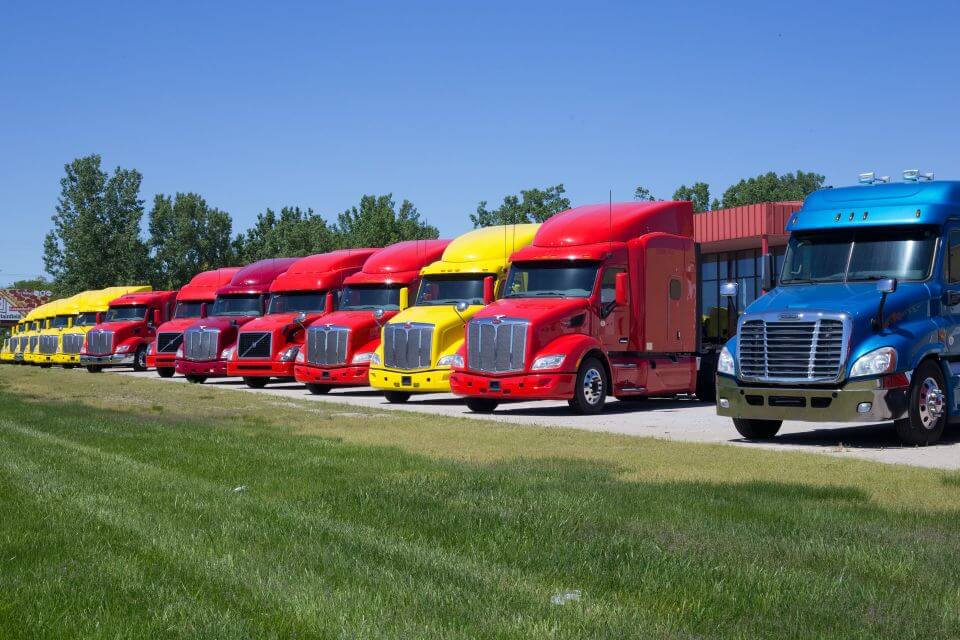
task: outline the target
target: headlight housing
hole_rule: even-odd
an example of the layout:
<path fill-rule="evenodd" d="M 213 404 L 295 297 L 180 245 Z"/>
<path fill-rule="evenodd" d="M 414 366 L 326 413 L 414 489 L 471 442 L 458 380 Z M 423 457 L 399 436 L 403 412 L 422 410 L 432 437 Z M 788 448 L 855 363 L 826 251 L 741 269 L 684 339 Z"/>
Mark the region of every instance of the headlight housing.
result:
<path fill-rule="evenodd" d="M 376 352 L 372 354 L 372 356 L 369 363 L 373 366 L 380 366 L 382 363 L 381 357 Z"/>
<path fill-rule="evenodd" d="M 221 359 L 226 361 L 228 360 L 232 360 L 236 349 L 234 345 L 225 349 L 221 353 Z"/>
<path fill-rule="evenodd" d="M 449 354 L 440 358 L 437 363 L 437 367 L 455 367 L 462 368 L 464 365 L 463 357 L 458 354 Z"/>
<path fill-rule="evenodd" d="M 175 356 L 176 359 L 183 359 L 184 357 L 184 350 L 182 344 L 177 350 Z"/>
<path fill-rule="evenodd" d="M 883 347 L 867 353 L 856 360 L 851 368 L 849 377 L 852 378 L 880 375 L 893 372 L 896 367 L 897 357 L 896 350 L 892 347 Z"/>
<path fill-rule="evenodd" d="M 155 344 L 156 343 L 152 342 L 148 344 L 147 351 L 147 355 L 154 355 L 155 351 Z"/>
<path fill-rule="evenodd" d="M 375 354 L 372 352 L 364 352 L 355 354 L 351 361 L 352 364 L 363 364 L 371 362 L 373 359 Z"/>
<path fill-rule="evenodd" d="M 119 354 L 127 353 L 130 349 L 130 345 L 119 345 L 116 350 L 116 353 Z"/>
<path fill-rule="evenodd" d="M 531 368 L 533 370 L 554 369 L 560 367 L 563 363 L 566 356 L 561 354 L 553 355 L 541 356 L 534 361 Z"/>
<path fill-rule="evenodd" d="M 279 359 L 280 362 L 289 362 L 294 361 L 298 354 L 300 350 L 300 346 L 291 346 L 282 352 Z"/>
<path fill-rule="evenodd" d="M 725 345 L 722 349 L 718 358 L 717 367 L 717 372 L 724 375 L 735 376 L 735 362 L 733 357 L 727 347 Z"/>

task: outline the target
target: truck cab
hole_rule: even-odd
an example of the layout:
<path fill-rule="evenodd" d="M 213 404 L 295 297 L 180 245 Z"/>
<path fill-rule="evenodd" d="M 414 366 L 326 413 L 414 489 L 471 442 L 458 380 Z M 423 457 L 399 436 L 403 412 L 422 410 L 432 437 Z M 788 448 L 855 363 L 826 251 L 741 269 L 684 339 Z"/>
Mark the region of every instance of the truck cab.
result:
<path fill-rule="evenodd" d="M 192 383 L 202 383 L 211 377 L 223 377 L 227 375 L 227 362 L 235 349 L 240 327 L 261 316 L 266 312 L 270 287 L 274 280 L 289 269 L 299 259 L 295 258 L 276 258 L 259 261 L 243 268 L 235 273 L 229 284 L 217 290 L 216 297 L 207 317 L 195 321 L 184 329 L 182 342 L 175 355 L 175 371 Z"/>
<path fill-rule="evenodd" d="M 24 363 L 31 364 L 37 364 L 37 357 L 39 349 L 39 338 L 42 331 L 46 329 L 50 317 L 51 303 L 46 303 L 35 308 L 28 316 L 28 330 L 22 359 Z"/>
<path fill-rule="evenodd" d="M 227 364 L 227 375 L 242 377 L 247 387 L 262 388 L 273 378 L 294 379 L 294 362 L 302 347 L 308 324 L 336 310 L 345 278 L 360 270 L 376 249 L 359 248 L 340 250 L 306 257 L 298 260 L 271 283 L 266 315 L 248 322 L 239 333 L 237 346 Z"/>
<path fill-rule="evenodd" d="M 63 358 L 61 346 L 64 333 L 71 328 L 77 312 L 75 303 L 78 296 L 67 298 L 50 302 L 48 308 L 51 315 L 46 328 L 41 331 L 38 338 L 37 352 L 35 358 L 38 365 L 46 369 L 56 364 L 63 364 Z"/>
<path fill-rule="evenodd" d="M 107 367 L 130 366 L 137 372 L 146 371 L 146 354 L 149 344 L 155 339 L 157 327 L 170 318 L 174 308 L 176 291 L 147 291 L 125 294 L 109 302 L 107 311 L 98 318 L 98 324 L 88 331 L 80 355 L 80 362 L 90 373 L 98 373 Z"/>
<path fill-rule="evenodd" d="M 21 323 L 19 322 L 12 327 L 11 327 L 9 335 L 4 338 L 2 348 L 0 351 L 0 362 L 11 364 L 14 363 L 14 353 L 19 340 L 18 335 Z"/>
<path fill-rule="evenodd" d="M 521 224 L 488 227 L 475 230 L 458 237 L 447 246 L 440 261 L 430 264 L 421 271 L 421 280 L 414 305 L 396 315 L 383 325 L 381 342 L 372 357 L 369 369 L 369 383 L 383 392 L 387 400 L 394 403 L 406 402 L 412 394 L 450 392 L 449 374 L 457 351 L 463 342 L 465 323 L 482 308 L 493 301 L 505 278 L 512 253 L 530 244 L 539 224 Z"/>
<path fill-rule="evenodd" d="M 368 367 L 373 354 L 380 344 L 381 326 L 407 307 L 411 291 L 417 291 L 421 268 L 440 259 L 450 240 L 418 240 L 401 242 L 379 250 L 366 260 L 362 269 L 346 278 L 337 310 L 308 325 L 304 345 L 296 356 L 294 372 L 297 381 L 305 384 L 312 394 L 328 393 L 332 387 L 368 386 Z"/>
<path fill-rule="evenodd" d="M 198 320 L 206 317 L 215 300 L 217 291 L 222 287 L 228 285 L 240 268 L 232 267 L 202 272 L 195 276 L 177 292 L 176 306 L 171 319 L 156 328 L 156 338 L 147 348 L 146 367 L 155 369 L 161 378 L 169 378 L 175 374 L 176 354 L 182 343 L 184 330 Z"/>
<path fill-rule="evenodd" d="M 747 439 L 773 438 L 785 419 L 815 422 L 894 422 L 898 437 L 906 444 L 929 444 L 938 441 L 947 422 L 960 418 L 960 182 L 926 180 L 917 172 L 905 172 L 905 183 L 876 182 L 868 173 L 860 186 L 822 190 L 811 194 L 786 225 L 790 235 L 777 287 L 748 306 L 738 321 L 738 335 L 725 344 L 718 363 L 717 412 L 732 418 L 737 431 Z M 731 296 L 736 293 L 733 283 L 726 285 Z"/>
<path fill-rule="evenodd" d="M 503 402 L 522 400 L 566 400 L 577 413 L 602 412 L 607 395 L 626 398 L 696 392 L 698 347 L 696 250 L 693 239 L 693 212 L 690 202 L 659 202 L 655 203 L 619 203 L 581 206 L 553 216 L 542 225 L 531 245 L 514 253 L 506 285 L 499 300 L 475 314 L 468 324 L 466 342 L 457 355 L 450 381 L 454 394 L 465 396 L 470 410 L 489 413 Z"/>

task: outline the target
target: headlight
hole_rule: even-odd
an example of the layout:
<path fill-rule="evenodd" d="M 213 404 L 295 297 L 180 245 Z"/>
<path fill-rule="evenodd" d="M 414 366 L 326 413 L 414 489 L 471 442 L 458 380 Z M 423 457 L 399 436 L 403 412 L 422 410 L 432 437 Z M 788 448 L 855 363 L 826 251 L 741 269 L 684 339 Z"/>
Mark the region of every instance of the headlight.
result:
<path fill-rule="evenodd" d="M 228 347 L 221 352 L 221 360 L 232 360 L 235 352 L 235 347 Z"/>
<path fill-rule="evenodd" d="M 458 354 L 451 354 L 442 357 L 438 360 L 437 365 L 439 367 L 455 367 L 462 368 L 464 364 L 462 356 Z"/>
<path fill-rule="evenodd" d="M 380 356 L 376 353 L 373 353 L 370 362 L 371 365 L 376 366 L 380 366 L 382 363 Z"/>
<path fill-rule="evenodd" d="M 358 353 L 352 358 L 351 363 L 354 364 L 360 364 L 367 363 L 371 362 L 374 358 L 375 354 L 372 352 L 361 352 L 363 353 Z"/>
<path fill-rule="evenodd" d="M 720 353 L 717 364 L 717 372 L 723 374 L 731 376 L 735 375 L 735 364 L 734 359 L 726 346 L 724 346 Z"/>
<path fill-rule="evenodd" d="M 302 350 L 300 350 L 297 355 L 295 359 L 296 364 L 301 364 L 305 363 L 306 359 L 305 352 Z"/>
<path fill-rule="evenodd" d="M 850 378 L 869 376 L 873 376 L 893 372 L 896 367 L 896 350 L 891 347 L 882 347 L 866 354 L 857 359 L 851 368 Z"/>
<path fill-rule="evenodd" d="M 121 345 L 117 347 L 116 352 L 118 354 L 122 354 L 128 352 L 130 349 L 130 345 Z"/>
<path fill-rule="evenodd" d="M 177 350 L 175 356 L 176 359 L 183 359 L 184 357 L 184 351 L 183 346 L 180 346 Z"/>
<path fill-rule="evenodd" d="M 147 351 L 147 355 L 153 355 L 155 352 L 155 343 L 152 342 L 148 344 Z"/>
<path fill-rule="evenodd" d="M 300 350 L 300 346 L 292 346 L 283 351 L 280 356 L 279 361 L 282 362 L 290 362 L 295 360 Z"/>
<path fill-rule="evenodd" d="M 553 369 L 561 366 L 565 359 L 565 355 L 550 355 L 537 358 L 533 363 L 531 369 L 534 370 Z"/>

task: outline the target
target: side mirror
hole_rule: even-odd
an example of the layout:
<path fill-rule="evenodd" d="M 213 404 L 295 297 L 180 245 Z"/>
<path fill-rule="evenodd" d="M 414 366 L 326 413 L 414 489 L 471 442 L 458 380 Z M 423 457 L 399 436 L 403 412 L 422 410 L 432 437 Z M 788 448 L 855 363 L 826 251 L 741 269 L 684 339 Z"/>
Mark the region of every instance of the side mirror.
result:
<path fill-rule="evenodd" d="M 455 306 L 455 310 L 459 313 L 465 312 L 470 306 L 469 302 L 465 301 L 459 301 Z"/>
<path fill-rule="evenodd" d="M 162 317 L 160 309 L 154 309 L 152 317 L 154 327 L 159 326 L 162 322 Z"/>
<path fill-rule="evenodd" d="M 876 281 L 876 288 L 879 293 L 885 295 L 891 294 L 895 292 L 899 283 L 896 278 L 887 278 Z"/>
<path fill-rule="evenodd" d="M 615 301 L 618 306 L 626 306 L 628 302 L 628 278 L 627 273 L 623 272 L 617 274 L 615 278 Z"/>
<path fill-rule="evenodd" d="M 383 319 L 385 315 L 385 310 L 382 308 L 376 308 L 373 312 L 373 317 L 378 326 L 383 327 Z"/>
<path fill-rule="evenodd" d="M 325 306 L 324 313 L 332 313 L 335 309 L 335 299 L 334 295 L 332 291 L 327 291 L 325 299 Z"/>
<path fill-rule="evenodd" d="M 727 298 L 737 298 L 738 294 L 739 287 L 739 283 L 735 282 L 725 282 L 720 285 L 720 296 Z"/>
<path fill-rule="evenodd" d="M 494 288 L 495 280 L 493 276 L 486 276 L 483 280 L 483 305 L 490 305 L 494 300 Z"/>
<path fill-rule="evenodd" d="M 101 312 L 97 312 L 95 318 L 96 325 L 97 324 L 101 324 L 103 321 L 103 313 Z"/>
<path fill-rule="evenodd" d="M 762 256 L 761 269 L 761 287 L 764 293 L 772 290 L 774 286 L 773 282 L 774 276 L 774 264 L 773 254 L 767 253 Z"/>
<path fill-rule="evenodd" d="M 201 303 L 200 310 L 200 318 L 206 318 L 208 314 L 208 308 L 207 303 Z"/>
<path fill-rule="evenodd" d="M 402 287 L 399 292 L 399 309 L 403 310 L 409 307 L 409 287 Z"/>

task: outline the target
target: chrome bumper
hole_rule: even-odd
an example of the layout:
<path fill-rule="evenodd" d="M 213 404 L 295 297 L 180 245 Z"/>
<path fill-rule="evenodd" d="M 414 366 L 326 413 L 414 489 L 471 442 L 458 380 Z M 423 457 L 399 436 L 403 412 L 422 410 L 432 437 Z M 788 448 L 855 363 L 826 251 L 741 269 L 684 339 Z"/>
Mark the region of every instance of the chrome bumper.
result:
<path fill-rule="evenodd" d="M 81 366 L 122 366 L 126 365 L 133 366 L 135 354 L 130 353 L 128 354 L 112 354 L 99 356 L 87 355 L 80 355 L 80 362 Z"/>
<path fill-rule="evenodd" d="M 896 420 L 907 416 L 909 387 L 884 389 L 876 379 L 851 382 L 834 389 L 824 389 L 789 387 L 753 387 L 740 384 L 730 376 L 717 375 L 717 415 L 738 418 L 772 420 L 790 420 L 812 422 L 872 422 Z"/>

